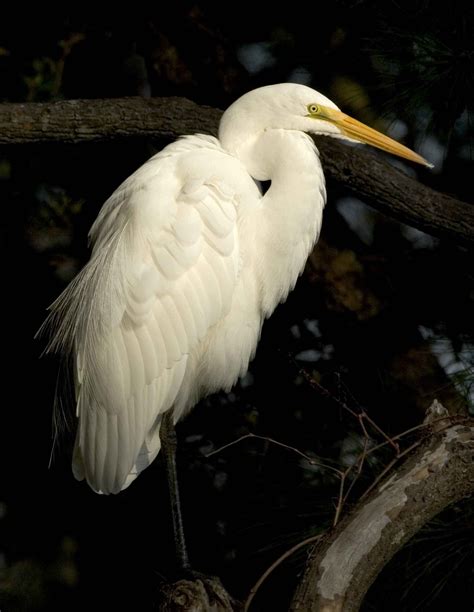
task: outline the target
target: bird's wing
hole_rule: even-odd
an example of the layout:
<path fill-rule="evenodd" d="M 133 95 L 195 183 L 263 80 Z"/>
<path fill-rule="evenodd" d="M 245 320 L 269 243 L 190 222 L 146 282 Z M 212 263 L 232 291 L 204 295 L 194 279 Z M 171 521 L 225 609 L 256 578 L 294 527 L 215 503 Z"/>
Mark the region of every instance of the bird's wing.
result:
<path fill-rule="evenodd" d="M 95 491 L 114 493 L 126 487 L 154 458 L 159 450 L 159 427 L 161 416 L 176 401 L 192 355 L 204 340 L 209 330 L 229 312 L 239 271 L 238 208 L 235 190 L 229 185 L 219 167 L 230 163 L 216 145 L 190 142 L 189 150 L 169 147 L 142 167 L 117 190 L 104 206 L 91 231 L 94 247 L 91 260 L 53 307 L 52 317 L 60 321 L 55 343 L 64 345 L 72 341 L 75 358 L 78 428 L 75 453 L 75 473 L 78 478 L 85 477 Z M 198 398 L 192 397 L 187 399 L 192 405 Z"/>

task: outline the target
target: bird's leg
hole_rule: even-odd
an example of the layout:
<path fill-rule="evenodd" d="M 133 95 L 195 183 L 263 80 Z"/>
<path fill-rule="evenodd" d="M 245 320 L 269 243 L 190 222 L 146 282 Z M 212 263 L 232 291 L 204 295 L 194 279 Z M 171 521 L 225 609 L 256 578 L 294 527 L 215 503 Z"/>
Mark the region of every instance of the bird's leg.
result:
<path fill-rule="evenodd" d="M 161 449 L 164 460 L 167 477 L 171 508 L 176 551 L 176 558 L 181 570 L 189 570 L 190 566 L 185 541 L 180 501 L 177 475 L 176 458 L 177 439 L 173 419 L 172 410 L 168 410 L 165 414 L 162 421 L 160 431 Z"/>

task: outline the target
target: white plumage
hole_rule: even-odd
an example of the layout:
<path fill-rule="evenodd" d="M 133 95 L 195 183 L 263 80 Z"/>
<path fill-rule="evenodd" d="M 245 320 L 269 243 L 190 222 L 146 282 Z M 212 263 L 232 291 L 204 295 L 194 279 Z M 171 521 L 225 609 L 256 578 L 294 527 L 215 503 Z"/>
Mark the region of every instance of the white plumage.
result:
<path fill-rule="evenodd" d="M 303 132 L 326 133 L 340 138 L 349 133 L 333 119 L 312 112 L 311 106 L 345 118 L 327 98 L 306 87 L 287 83 L 254 90 L 232 105 L 222 118 L 218 139 L 204 135 L 187 136 L 166 147 L 130 176 L 105 203 L 89 233 L 94 247 L 90 261 L 53 305 L 48 321 L 55 331 L 50 349 L 73 352 L 78 426 L 73 462 L 74 476 L 86 480 L 97 493 L 116 493 L 128 486 L 155 458 L 160 449 L 159 428 L 163 414 L 172 408 L 175 423 L 203 396 L 221 389 L 229 390 L 254 356 L 263 321 L 292 289 L 319 234 L 325 200 L 324 177 L 313 140 Z M 271 180 L 271 188 L 262 196 L 257 180 Z"/>

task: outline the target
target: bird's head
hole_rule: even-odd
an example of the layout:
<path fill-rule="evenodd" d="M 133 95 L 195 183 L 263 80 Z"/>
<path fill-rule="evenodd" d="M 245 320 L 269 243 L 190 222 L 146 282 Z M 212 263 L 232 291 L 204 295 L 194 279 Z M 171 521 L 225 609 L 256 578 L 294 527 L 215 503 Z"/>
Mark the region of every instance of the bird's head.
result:
<path fill-rule="evenodd" d="M 403 158 L 431 167 L 431 164 L 419 155 L 396 141 L 342 112 L 332 101 L 320 93 L 304 85 L 288 83 L 284 83 L 259 88 L 245 94 L 230 106 L 222 117 L 219 130 L 219 137 L 223 146 L 234 154 L 238 154 L 240 146 L 247 146 L 252 139 L 258 138 L 259 134 L 269 129 L 281 129 L 296 130 L 317 135 L 325 135 L 353 142 L 368 144 Z"/>

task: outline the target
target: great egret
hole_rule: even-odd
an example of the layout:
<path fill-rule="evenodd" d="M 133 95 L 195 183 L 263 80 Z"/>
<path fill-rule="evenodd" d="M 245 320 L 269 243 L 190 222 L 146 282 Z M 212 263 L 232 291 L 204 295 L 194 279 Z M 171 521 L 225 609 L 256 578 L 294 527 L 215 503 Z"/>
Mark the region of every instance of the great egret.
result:
<path fill-rule="evenodd" d="M 218 139 L 204 135 L 186 136 L 167 146 L 122 183 L 103 206 L 89 233 L 94 248 L 89 262 L 52 306 L 49 321 L 55 332 L 49 348 L 73 353 L 77 412 L 77 431 L 73 462 L 74 476 L 85 480 L 97 492 L 108 494 L 121 492 L 155 459 L 160 449 L 160 424 L 169 410 L 175 424 L 204 396 L 221 389 L 229 390 L 245 371 L 256 349 L 263 322 L 293 288 L 318 237 L 326 198 L 325 182 L 317 150 L 308 133 L 367 143 L 418 163 L 429 165 L 423 158 L 402 145 L 342 113 L 332 101 L 311 88 L 296 84 L 278 84 L 250 91 L 230 106 L 221 119 Z M 272 181 L 264 195 L 257 181 Z"/>

